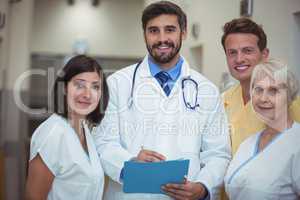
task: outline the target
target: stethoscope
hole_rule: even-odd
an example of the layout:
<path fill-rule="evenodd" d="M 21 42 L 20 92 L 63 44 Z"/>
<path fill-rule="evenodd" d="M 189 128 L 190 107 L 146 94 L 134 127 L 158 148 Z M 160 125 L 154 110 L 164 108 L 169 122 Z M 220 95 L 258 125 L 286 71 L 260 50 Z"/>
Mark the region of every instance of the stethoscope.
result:
<path fill-rule="evenodd" d="M 186 107 L 187 108 L 192 110 L 196 110 L 197 107 L 199 107 L 198 100 L 198 83 L 189 76 L 184 78 L 181 81 L 182 90 L 183 100 Z M 142 62 L 141 60 L 136 66 L 134 70 L 132 82 L 131 88 L 130 95 L 128 102 L 128 108 L 131 108 L 133 104 L 133 96 L 135 84 L 136 75 L 137 71 L 140 66 Z M 194 102 L 191 102 L 187 101 L 186 97 L 185 88 L 185 84 L 186 86 L 188 82 L 189 83 L 193 85 L 196 92 L 194 100 Z"/>

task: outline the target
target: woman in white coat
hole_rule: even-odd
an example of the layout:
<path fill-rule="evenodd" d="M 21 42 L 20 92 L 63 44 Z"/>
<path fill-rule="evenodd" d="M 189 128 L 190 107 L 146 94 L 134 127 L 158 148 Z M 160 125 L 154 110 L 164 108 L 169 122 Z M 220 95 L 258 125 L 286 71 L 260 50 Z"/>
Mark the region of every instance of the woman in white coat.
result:
<path fill-rule="evenodd" d="M 231 200 L 251 200 L 255 199 L 264 200 L 270 199 L 275 200 L 295 200 L 300 198 L 300 147 L 299 143 L 300 133 L 300 124 L 292 120 L 288 111 L 289 106 L 296 96 L 299 88 L 297 80 L 284 64 L 279 61 L 271 60 L 264 63 L 257 65 L 252 74 L 251 86 L 251 92 L 252 106 L 259 118 L 265 122 L 266 128 L 262 131 L 250 137 L 241 144 L 228 169 L 225 179 L 225 190 Z"/>
<path fill-rule="evenodd" d="M 28 177 L 26 185 L 26 199 L 31 200 L 39 200 L 43 199 L 54 200 L 64 200 L 68 199 L 79 200 L 98 200 L 102 199 L 103 188 L 104 184 L 104 175 L 91 133 L 92 128 L 100 123 L 104 116 L 104 112 L 108 103 L 108 90 L 104 74 L 99 64 L 93 59 L 84 55 L 80 55 L 72 58 L 65 66 L 62 71 L 62 75 L 56 79 L 54 89 L 54 113 L 36 129 L 31 139 L 29 169 L 28 170 Z"/>

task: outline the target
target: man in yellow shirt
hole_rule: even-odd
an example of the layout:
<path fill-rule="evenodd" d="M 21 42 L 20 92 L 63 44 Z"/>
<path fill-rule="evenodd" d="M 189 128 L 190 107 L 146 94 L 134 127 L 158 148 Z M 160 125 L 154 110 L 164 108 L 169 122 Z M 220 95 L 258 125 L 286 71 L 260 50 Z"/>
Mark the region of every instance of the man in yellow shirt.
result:
<path fill-rule="evenodd" d="M 231 134 L 232 150 L 233 154 L 236 152 L 240 144 L 249 136 L 263 129 L 265 125 L 257 117 L 252 109 L 250 99 L 250 85 L 251 75 L 254 68 L 259 62 L 264 61 L 269 58 L 269 50 L 267 47 L 267 37 L 262 27 L 251 20 L 247 18 L 238 18 L 226 23 L 223 28 L 224 33 L 222 37 L 222 43 L 226 56 L 229 70 L 232 76 L 239 81 L 239 84 L 232 87 L 223 93 L 223 97 L 225 109 L 227 113 L 231 128 Z M 291 104 L 290 111 L 294 120 L 300 122 L 300 96 Z"/>
<path fill-rule="evenodd" d="M 239 81 L 239 84 L 233 86 L 223 93 L 223 97 L 224 105 L 228 118 L 230 124 L 232 153 L 234 155 L 241 143 L 252 134 L 256 133 L 265 128 L 264 123 L 258 119 L 252 108 L 250 100 L 250 84 L 252 71 L 257 64 L 268 59 L 269 55 L 269 50 L 267 47 L 267 37 L 262 27 L 251 20 L 247 18 L 238 18 L 226 23 L 223 28 L 222 44 L 225 52 L 229 70 L 232 76 Z M 294 120 L 300 122 L 300 97 L 298 97 L 292 104 L 290 108 L 290 112 Z M 222 192 L 221 199 L 223 200 L 227 199 L 224 190 Z"/>

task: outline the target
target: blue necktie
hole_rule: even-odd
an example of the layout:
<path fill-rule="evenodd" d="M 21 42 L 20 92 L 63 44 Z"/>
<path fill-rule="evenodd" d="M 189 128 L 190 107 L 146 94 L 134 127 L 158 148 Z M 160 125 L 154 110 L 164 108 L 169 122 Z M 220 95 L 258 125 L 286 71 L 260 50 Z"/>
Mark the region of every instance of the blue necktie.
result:
<path fill-rule="evenodd" d="M 155 76 L 155 77 L 158 81 L 164 91 L 167 96 L 169 96 L 170 92 L 171 92 L 170 88 L 167 83 L 169 79 L 170 80 L 171 79 L 170 75 L 166 72 L 164 71 L 162 71 L 158 73 Z"/>

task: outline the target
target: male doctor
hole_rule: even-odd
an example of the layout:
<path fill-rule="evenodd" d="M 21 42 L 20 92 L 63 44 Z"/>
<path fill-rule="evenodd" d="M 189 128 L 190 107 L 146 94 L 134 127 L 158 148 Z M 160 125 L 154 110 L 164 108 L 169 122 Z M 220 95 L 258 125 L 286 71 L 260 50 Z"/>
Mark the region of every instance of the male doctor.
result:
<path fill-rule="evenodd" d="M 149 5 L 143 12 L 142 21 L 145 42 L 149 53 L 141 62 L 125 68 L 115 73 L 108 78 L 110 93 L 110 99 L 107 112 L 95 135 L 95 141 L 105 172 L 110 177 L 107 189 L 103 199 L 115 200 L 132 199 L 136 200 L 155 199 L 197 200 L 202 199 L 218 199 L 219 187 L 222 183 L 225 172 L 231 156 L 226 116 L 216 87 L 199 73 L 190 68 L 189 64 L 179 53 L 183 39 L 187 36 L 187 22 L 185 13 L 176 4 L 166 1 L 161 1 Z M 122 192 L 122 171 L 124 162 L 133 159 L 143 162 L 153 162 L 166 160 L 181 159 L 179 158 L 189 159 L 190 163 L 188 176 L 182 184 L 168 184 L 162 187 L 166 194 L 126 194 Z"/>

